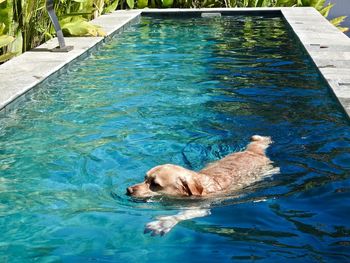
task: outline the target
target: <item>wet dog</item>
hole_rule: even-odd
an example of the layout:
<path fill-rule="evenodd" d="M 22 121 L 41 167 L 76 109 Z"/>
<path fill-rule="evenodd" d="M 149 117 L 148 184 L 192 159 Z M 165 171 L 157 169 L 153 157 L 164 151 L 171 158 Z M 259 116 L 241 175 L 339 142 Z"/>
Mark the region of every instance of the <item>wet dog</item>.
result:
<path fill-rule="evenodd" d="M 244 151 L 234 153 L 230 154 L 222 159 L 209 164 L 203 169 L 198 172 L 192 171 L 183 167 L 171 164 L 166 164 L 157 166 L 148 171 L 146 176 L 144 182 L 135 185 L 127 188 L 127 194 L 136 198 L 148 198 L 156 196 L 183 197 L 193 197 L 208 198 L 221 195 L 222 196 L 231 192 L 239 190 L 253 183 L 263 179 L 272 169 L 272 161 L 266 156 L 265 151 L 272 142 L 270 137 L 254 135 Z M 146 232 L 151 232 L 155 235 L 160 234 L 162 235 L 168 232 L 179 222 L 185 220 L 210 214 L 209 208 L 196 207 L 192 209 L 186 210 L 176 215 L 160 217 L 157 221 L 151 222 L 146 225 Z"/>

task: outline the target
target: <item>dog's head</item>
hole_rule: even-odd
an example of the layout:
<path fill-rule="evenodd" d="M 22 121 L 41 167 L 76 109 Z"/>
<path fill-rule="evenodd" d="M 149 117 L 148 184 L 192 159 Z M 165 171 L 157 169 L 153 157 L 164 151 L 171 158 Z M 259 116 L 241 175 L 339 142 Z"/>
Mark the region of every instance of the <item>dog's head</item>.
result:
<path fill-rule="evenodd" d="M 201 196 L 203 189 L 198 180 L 196 180 L 198 173 L 191 171 L 180 166 L 169 164 L 162 165 L 157 166 L 148 171 L 144 182 L 140 183 L 127 188 L 127 194 L 134 197 L 146 198 L 159 195 L 174 196 Z"/>

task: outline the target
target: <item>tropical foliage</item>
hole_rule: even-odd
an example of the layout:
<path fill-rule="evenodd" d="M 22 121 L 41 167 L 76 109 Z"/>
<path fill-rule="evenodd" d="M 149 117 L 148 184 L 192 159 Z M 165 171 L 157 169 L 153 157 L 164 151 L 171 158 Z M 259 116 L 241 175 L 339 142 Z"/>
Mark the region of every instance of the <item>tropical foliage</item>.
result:
<path fill-rule="evenodd" d="M 310 6 L 314 7 L 326 18 L 333 4 L 326 5 L 326 0 L 55 0 L 55 9 L 60 21 L 63 32 L 66 36 L 103 36 L 104 32 L 98 27 L 88 22 L 88 21 L 100 15 L 119 9 L 147 8 L 145 7 L 158 8 L 178 7 L 183 8 L 218 7 L 259 7 Z M 0 0 L 0 63 L 36 46 L 54 36 L 54 30 L 48 17 L 46 10 L 46 0 Z M 339 28 L 346 32 L 347 28 L 338 27 L 346 17 L 339 17 L 330 21 Z"/>
<path fill-rule="evenodd" d="M 0 0 L 0 62 L 6 61 L 14 56 L 32 48 L 53 37 L 55 32 L 52 26 L 46 10 L 46 0 Z M 105 33 L 98 27 L 87 22 L 105 12 L 109 12 L 115 10 L 120 0 L 59 0 L 55 2 L 55 9 L 60 21 L 61 28 L 66 36 L 100 36 Z"/>

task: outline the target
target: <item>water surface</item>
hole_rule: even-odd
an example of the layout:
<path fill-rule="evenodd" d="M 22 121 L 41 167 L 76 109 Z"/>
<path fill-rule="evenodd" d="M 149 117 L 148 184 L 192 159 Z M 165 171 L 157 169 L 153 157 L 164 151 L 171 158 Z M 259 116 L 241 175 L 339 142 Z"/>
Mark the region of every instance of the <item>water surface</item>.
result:
<path fill-rule="evenodd" d="M 145 18 L 137 25 L 117 36 L 86 59 L 74 64 L 56 79 L 45 82 L 17 109 L 2 116 L 0 121 L 0 262 L 256 262 L 348 262 L 350 257 L 350 178 L 350 128 L 349 123 L 310 60 L 301 49 L 281 18 L 235 16 L 222 18 L 165 19 Z M 197 171 L 207 163 L 244 148 L 253 134 L 272 136 L 274 143 L 268 150 L 269 157 L 281 168 L 281 173 L 246 189 L 240 195 L 213 206 L 211 216 L 190 220 L 179 225 L 163 238 L 143 234 L 144 225 L 158 216 L 177 213 L 180 203 L 135 203 L 124 194 L 126 187 L 142 180 L 146 171 L 157 164 L 174 163 Z"/>

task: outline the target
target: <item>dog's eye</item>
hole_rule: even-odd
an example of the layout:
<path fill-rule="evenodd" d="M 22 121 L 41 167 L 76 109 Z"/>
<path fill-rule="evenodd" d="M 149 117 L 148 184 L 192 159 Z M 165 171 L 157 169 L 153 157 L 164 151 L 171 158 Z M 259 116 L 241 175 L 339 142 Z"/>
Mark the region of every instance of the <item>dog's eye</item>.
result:
<path fill-rule="evenodd" d="M 152 190 L 156 190 L 161 188 L 160 184 L 159 184 L 153 180 L 153 181 L 150 182 L 150 189 Z"/>
<path fill-rule="evenodd" d="M 161 186 L 159 184 L 154 181 L 151 181 L 151 186 L 158 187 L 156 186 Z"/>

